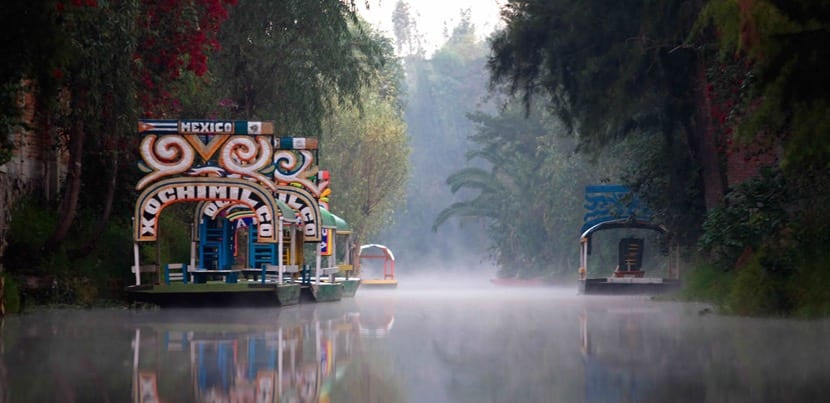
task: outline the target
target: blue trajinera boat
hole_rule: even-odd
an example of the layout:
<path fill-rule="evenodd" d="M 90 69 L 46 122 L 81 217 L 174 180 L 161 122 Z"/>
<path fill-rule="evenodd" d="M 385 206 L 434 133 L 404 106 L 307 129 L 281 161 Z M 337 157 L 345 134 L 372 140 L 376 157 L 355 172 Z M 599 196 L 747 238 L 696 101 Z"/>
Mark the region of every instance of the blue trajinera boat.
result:
<path fill-rule="evenodd" d="M 580 259 L 578 291 L 583 294 L 657 294 L 677 290 L 681 285 L 675 247 L 675 262 L 670 255 L 670 233 L 664 225 L 653 223 L 650 218 L 651 214 L 627 188 L 616 185 L 586 186 L 586 210 L 585 219 L 580 239 Z M 588 277 L 588 258 L 592 250 L 592 241 L 595 234 L 600 231 L 617 229 L 630 230 L 645 230 L 657 232 L 661 238 L 660 243 L 660 250 L 666 258 L 666 267 L 662 276 L 655 274 L 659 271 L 655 268 L 647 268 L 643 267 L 645 243 L 644 238 L 629 234 L 619 240 L 617 264 L 610 276 L 596 277 Z"/>

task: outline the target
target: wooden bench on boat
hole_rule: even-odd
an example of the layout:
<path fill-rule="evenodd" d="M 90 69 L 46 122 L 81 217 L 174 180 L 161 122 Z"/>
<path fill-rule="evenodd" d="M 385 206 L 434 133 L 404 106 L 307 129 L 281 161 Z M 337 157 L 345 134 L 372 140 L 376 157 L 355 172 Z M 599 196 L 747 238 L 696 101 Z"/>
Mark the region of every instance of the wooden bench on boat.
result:
<path fill-rule="evenodd" d="M 190 276 L 188 275 L 187 270 L 188 265 L 183 263 L 168 263 L 165 267 L 164 274 L 164 278 L 165 284 L 169 284 L 172 282 L 179 282 L 187 284 L 190 280 Z"/>
<path fill-rule="evenodd" d="M 332 275 L 336 274 L 341 271 L 339 267 L 329 267 L 327 268 L 321 268 L 321 274 L 328 276 L 328 275 Z"/>
<path fill-rule="evenodd" d="M 237 269 L 216 269 L 194 268 L 190 268 L 186 271 L 190 274 L 193 283 L 205 283 L 209 279 L 215 277 L 223 277 L 226 283 L 236 283 L 238 280 L 238 275 L 243 270 Z"/>
<path fill-rule="evenodd" d="M 261 268 L 246 268 L 241 270 L 247 278 L 248 274 L 253 276 L 254 281 L 259 281 L 263 283 L 268 282 L 279 282 L 280 270 L 280 266 L 271 264 L 263 264 Z M 293 280 L 293 275 L 300 272 L 300 269 L 298 265 L 284 265 L 282 267 L 283 281 L 289 280 Z"/>
<path fill-rule="evenodd" d="M 324 281 L 333 282 L 331 283 L 335 282 L 335 277 L 341 270 L 339 267 L 335 266 L 336 267 L 331 267 L 321 268 L 320 271 L 320 276 L 325 277 Z"/>

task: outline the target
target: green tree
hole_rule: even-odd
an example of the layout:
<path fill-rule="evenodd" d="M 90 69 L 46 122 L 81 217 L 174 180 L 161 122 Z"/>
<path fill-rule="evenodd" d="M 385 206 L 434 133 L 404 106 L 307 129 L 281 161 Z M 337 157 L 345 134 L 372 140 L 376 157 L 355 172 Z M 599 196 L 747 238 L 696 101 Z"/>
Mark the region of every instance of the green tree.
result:
<path fill-rule="evenodd" d="M 399 54 L 410 56 L 415 56 L 420 55 L 422 58 L 424 51 L 418 31 L 417 24 L 410 14 L 410 6 L 406 1 L 398 0 L 395 6 L 392 16 L 394 31 L 396 42 L 396 49 Z"/>
<path fill-rule="evenodd" d="M 409 177 L 409 158 L 410 150 L 405 122 L 399 100 L 402 95 L 399 89 L 402 78 L 402 71 L 399 64 L 390 63 L 384 70 L 378 71 L 373 85 L 361 91 L 360 108 L 354 104 L 338 105 L 324 123 L 326 141 L 321 144 L 321 166 L 331 171 L 333 195 L 332 209 L 342 215 L 352 227 L 354 240 L 359 244 L 375 238 L 379 231 L 393 223 L 396 211 L 400 213 Z M 391 59 L 392 47 L 388 46 L 387 51 Z"/>
<path fill-rule="evenodd" d="M 321 121 L 335 103 L 349 101 L 359 104 L 361 88 L 368 84 L 376 71 L 387 62 L 383 47 L 376 33 L 359 21 L 354 1 L 336 0 L 314 1 L 291 0 L 279 1 L 256 0 L 241 2 L 232 10 L 219 35 L 220 51 L 214 65 L 216 72 L 216 93 L 227 99 L 232 106 L 228 113 L 237 118 L 275 120 L 280 135 L 315 136 L 321 133 Z"/>

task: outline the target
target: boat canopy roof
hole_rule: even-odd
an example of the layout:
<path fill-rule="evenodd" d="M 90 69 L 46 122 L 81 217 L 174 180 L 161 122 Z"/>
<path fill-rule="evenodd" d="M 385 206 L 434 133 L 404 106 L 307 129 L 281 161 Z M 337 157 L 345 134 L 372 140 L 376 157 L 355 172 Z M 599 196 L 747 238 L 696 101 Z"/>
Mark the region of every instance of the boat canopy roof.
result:
<path fill-rule="evenodd" d="M 327 210 L 321 207 L 320 210 L 322 221 L 321 223 L 323 228 L 336 228 L 336 222 L 332 213 L 331 213 Z"/>
<path fill-rule="evenodd" d="M 657 231 L 663 234 L 667 234 L 668 230 L 663 224 L 655 224 L 648 221 L 625 219 L 620 219 L 618 220 L 612 220 L 599 223 L 589 228 L 582 233 L 581 239 L 590 238 L 593 233 L 602 230 L 622 228 L 632 228 L 647 229 Z"/>
<path fill-rule="evenodd" d="M 336 215 L 334 215 L 334 216 L 336 223 L 336 229 L 338 234 L 351 234 L 351 229 L 347 222 L 343 219 L 340 217 Z"/>
<path fill-rule="evenodd" d="M 367 244 L 365 245 L 361 245 L 360 250 L 360 255 L 362 255 L 365 249 L 376 248 L 380 249 L 382 251 L 386 258 L 393 261 L 395 260 L 394 256 L 391 250 L 387 247 L 383 245 L 377 244 Z"/>
<path fill-rule="evenodd" d="M 322 218 L 322 226 L 326 228 L 332 228 L 336 230 L 338 234 L 347 234 L 351 233 L 351 229 L 345 220 L 336 215 L 321 207 L 320 210 Z"/>

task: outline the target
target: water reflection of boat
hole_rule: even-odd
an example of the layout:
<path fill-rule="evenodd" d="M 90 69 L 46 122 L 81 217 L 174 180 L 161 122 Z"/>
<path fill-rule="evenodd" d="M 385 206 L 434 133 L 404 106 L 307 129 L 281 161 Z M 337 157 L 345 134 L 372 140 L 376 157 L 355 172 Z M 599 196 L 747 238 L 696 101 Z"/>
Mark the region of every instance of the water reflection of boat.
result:
<path fill-rule="evenodd" d="M 603 309 L 588 309 L 579 314 L 580 346 L 585 375 L 584 402 L 629 401 L 706 401 L 706 397 L 697 395 L 706 388 L 700 384 L 703 377 L 692 363 L 685 362 L 679 357 L 685 357 L 683 351 L 688 345 L 680 326 L 681 319 L 657 308 L 638 304 L 633 301 L 625 301 L 632 302 L 632 306 Z M 681 390 L 684 396 L 676 396 Z M 677 371 L 680 366 L 684 371 Z"/>
<path fill-rule="evenodd" d="M 137 326 L 133 338 L 133 398 L 135 402 L 183 401 L 212 402 L 309 402 L 326 401 L 334 381 L 343 375 L 349 366 L 353 349 L 352 344 L 359 339 L 359 328 L 352 315 L 346 314 L 337 319 L 292 321 L 290 325 L 276 326 L 218 322 L 208 323 L 147 323 Z"/>
<path fill-rule="evenodd" d="M 361 303 L 359 308 L 354 312 L 349 314 L 352 320 L 358 327 L 360 336 L 375 339 L 384 338 L 390 333 L 395 323 L 396 299 L 384 299 L 379 301 L 374 301 L 368 305 Z"/>

